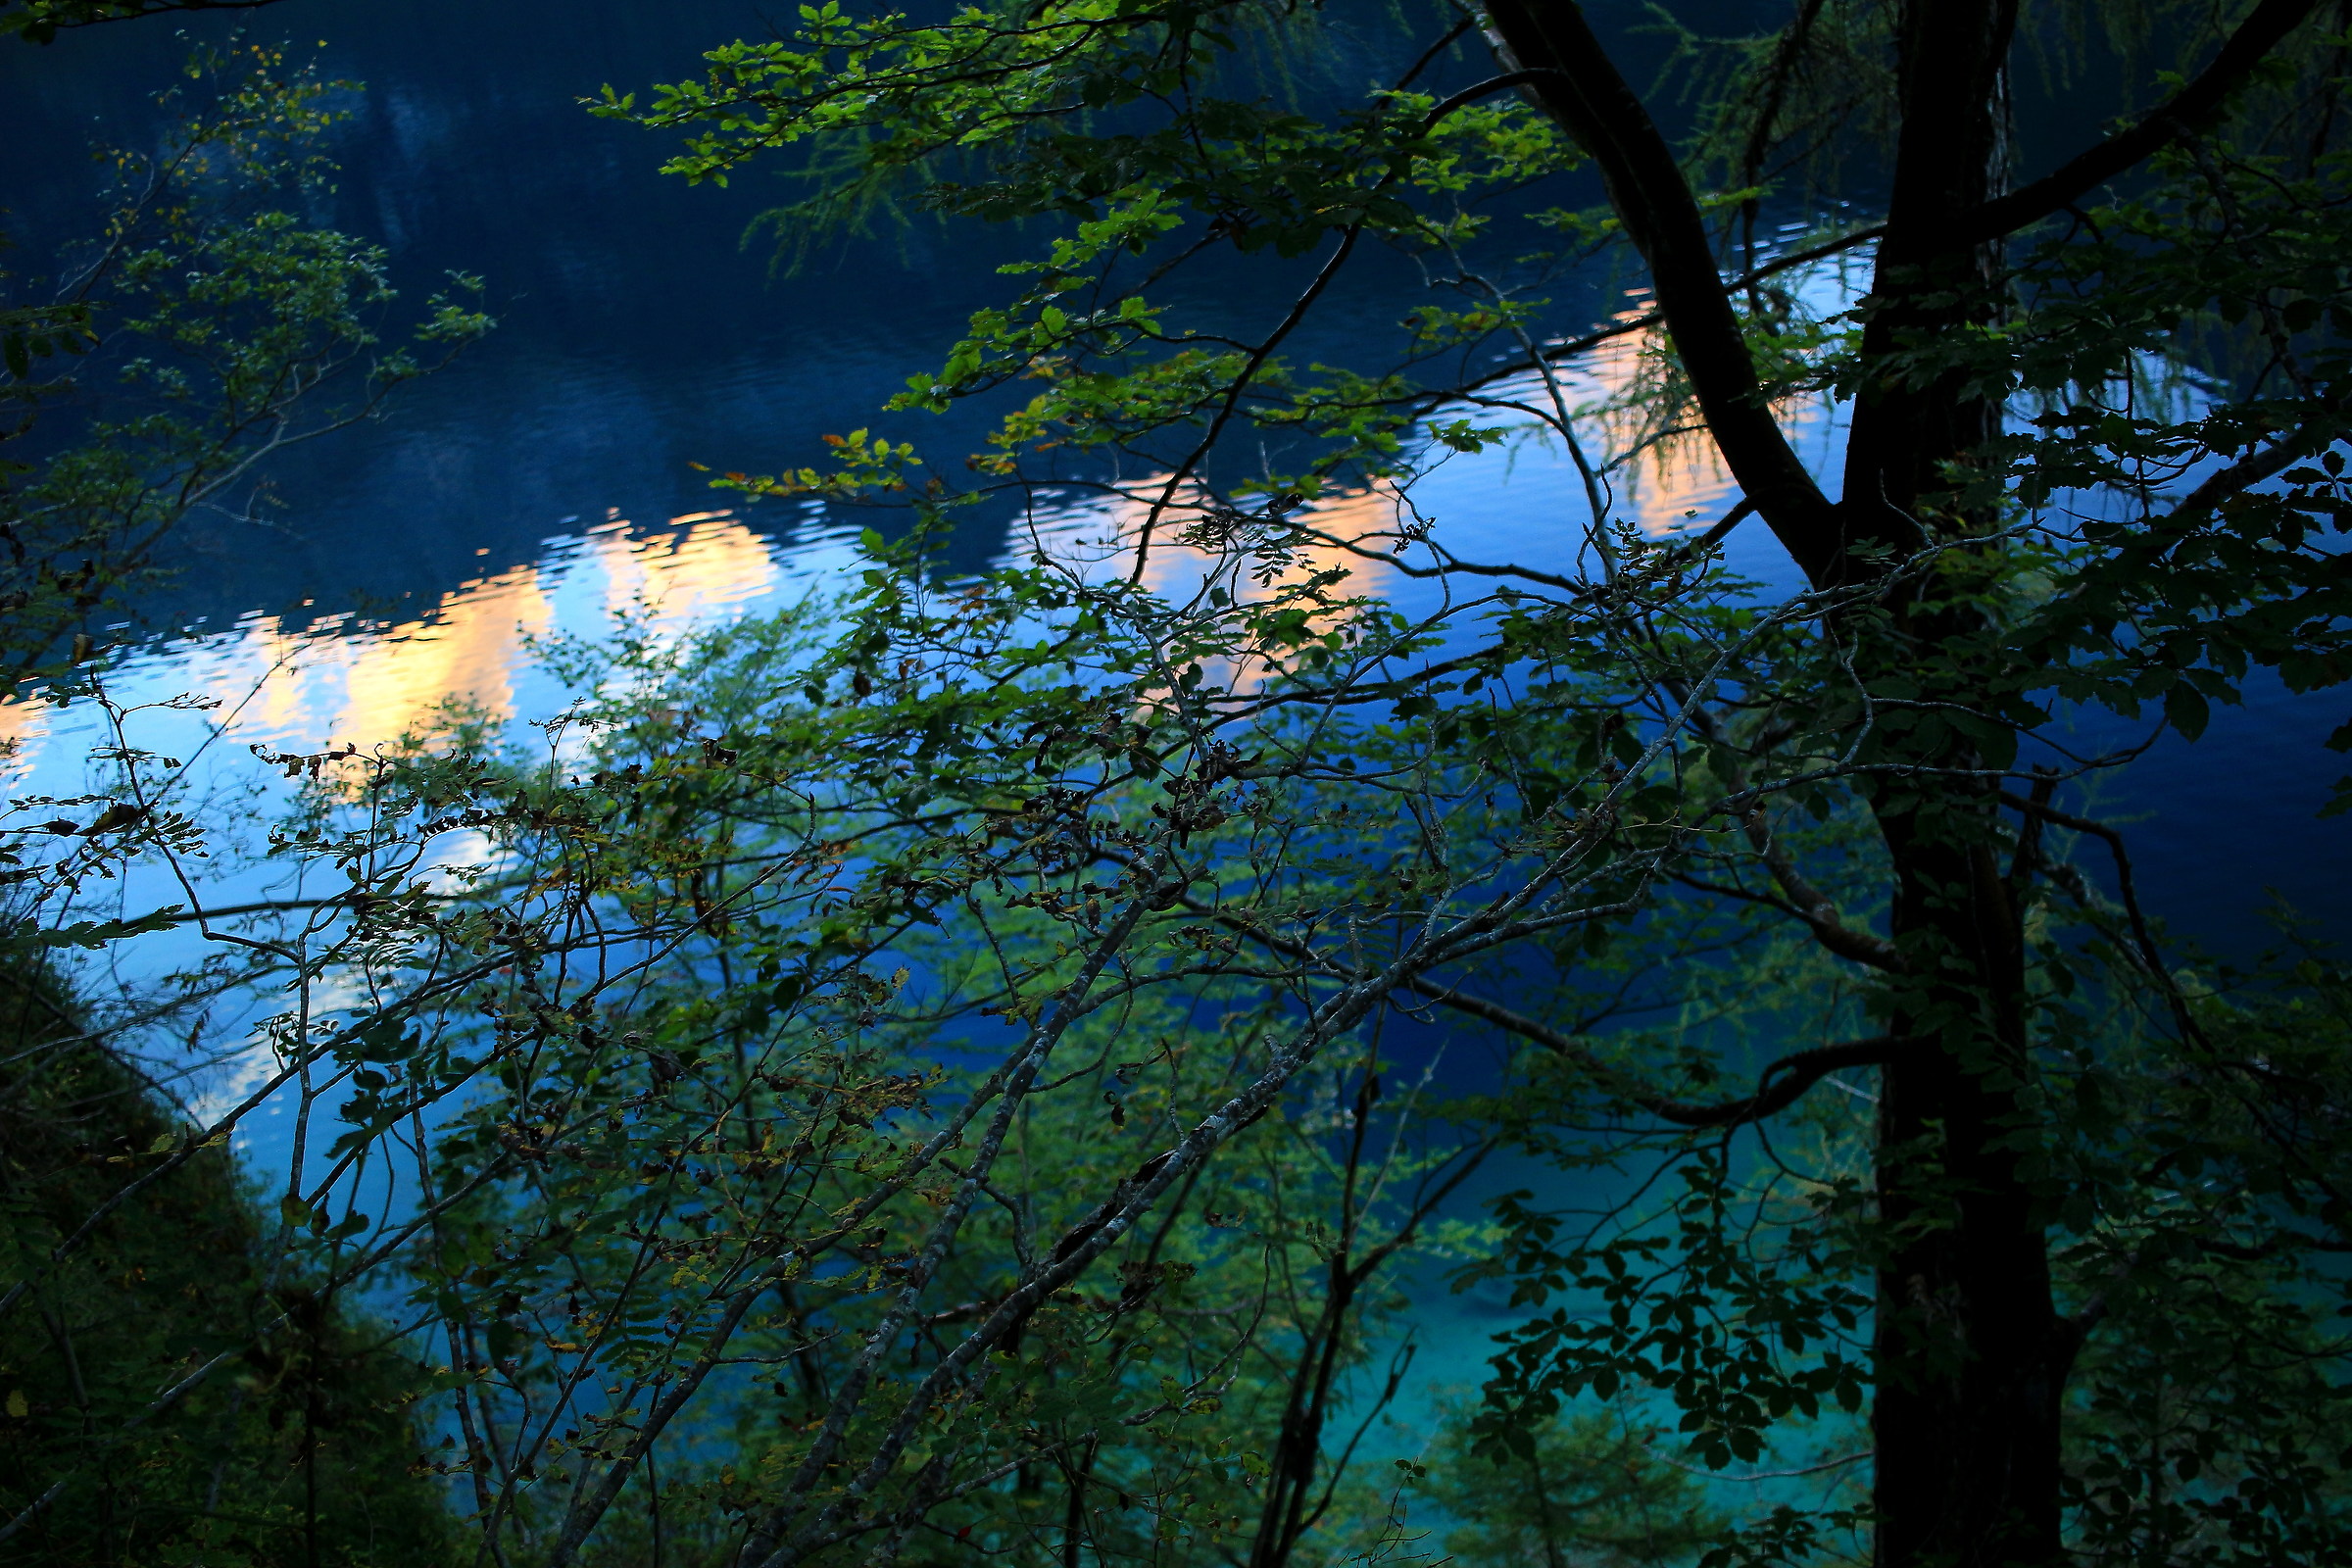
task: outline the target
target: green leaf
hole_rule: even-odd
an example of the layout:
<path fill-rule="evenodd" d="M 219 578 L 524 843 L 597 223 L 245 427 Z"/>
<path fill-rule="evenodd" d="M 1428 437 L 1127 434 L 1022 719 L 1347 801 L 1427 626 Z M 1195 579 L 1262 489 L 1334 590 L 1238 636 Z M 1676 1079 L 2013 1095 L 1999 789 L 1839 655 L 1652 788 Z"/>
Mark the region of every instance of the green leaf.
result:
<path fill-rule="evenodd" d="M 116 942 L 171 929 L 183 906 L 174 905 L 130 920 L 80 921 L 50 929 L 22 926 L 13 934 L 15 940 L 38 947 L 100 950 Z"/>
<path fill-rule="evenodd" d="M 2203 733 L 2209 721 L 2210 708 L 2205 696 L 2184 680 L 2174 685 L 2166 692 L 2164 703 L 2167 719 L 2186 740 L 2194 741 Z"/>

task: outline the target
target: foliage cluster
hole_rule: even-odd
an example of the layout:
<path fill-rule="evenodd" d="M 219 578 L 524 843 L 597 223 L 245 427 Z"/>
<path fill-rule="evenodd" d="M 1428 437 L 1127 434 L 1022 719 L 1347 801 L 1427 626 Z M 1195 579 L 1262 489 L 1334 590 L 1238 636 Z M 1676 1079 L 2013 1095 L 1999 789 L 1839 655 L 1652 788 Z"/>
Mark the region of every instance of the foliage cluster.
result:
<path fill-rule="evenodd" d="M 783 228 L 903 205 L 1039 227 L 1042 245 L 899 410 L 1029 390 L 956 480 L 893 434 L 843 437 L 834 463 L 718 484 L 904 512 L 837 601 L 680 643 L 636 626 L 549 652 L 582 696 L 528 745 L 490 722 L 269 760 L 303 783 L 302 811 L 256 852 L 288 885 L 269 909 L 206 907 L 207 824 L 99 679 L 81 695 L 115 723 L 107 799 L 18 804 L 19 945 L 103 947 L 191 925 L 209 947 L 188 995 L 270 994 L 250 1092 L 138 1157 L 161 1184 L 266 1104 L 295 1129 L 268 1246 L 318 1294 L 397 1290 L 437 1400 L 438 1459 L 493 1561 L 1093 1562 L 1389 1562 L 1446 1548 L 1495 1562 L 2316 1563 L 2346 1555 L 2347 973 L 2309 944 L 2254 976 L 2184 957 L 2136 896 L 2125 835 L 2082 810 L 2085 786 L 2264 677 L 2306 692 L 2345 678 L 2352 221 L 2340 108 L 2348 44 L 2291 0 L 2176 21 L 2184 66 L 2107 136 L 2033 181 L 2008 177 L 2008 61 L 2042 16 L 1994 0 L 1799 6 L 1775 36 L 1686 47 L 1719 88 L 1681 150 L 1565 0 L 1414 20 L 1386 80 L 1330 108 L 1282 99 L 1250 62 L 1303 56 L 1338 19 L 1247 0 L 1073 0 L 870 19 L 809 5 L 789 36 L 714 50 L 708 76 L 596 108 L 688 135 L 676 172 L 704 179 L 802 147 L 818 189 Z M 1508 1312 L 1480 1403 L 1423 1456 L 1388 1451 L 1417 1289 L 1442 1271 Z M 1418 502 L 1428 475 L 1516 442 L 1559 454 L 1566 518 L 1512 562 L 1467 561 Z M 1429 293 L 1342 366 L 1292 362 L 1295 340 L 1376 246 L 1412 261 Z M 970 579 L 934 564 L 958 518 L 1088 504 L 1113 536 L 1092 560 L 1047 535 Z M 1298 284 L 1264 325 L 1178 312 L 1162 280 L 1228 250 Z M 1643 517 L 1639 476 L 1703 435 L 1740 499 L 1703 531 Z M 1769 201 L 1884 155 L 1885 221 Z M 1651 304 L 1614 319 L 1554 294 L 1597 257 L 1642 270 Z M 1735 528 L 1769 529 L 1804 585 L 1768 594 L 1722 564 Z M 1717 1515 L 1690 1473 L 1810 1482 Z M 1843 416 L 1842 481 L 1802 461 L 1790 425 Z M 2146 709 L 2143 739 L 2086 750 L 2066 720 Z M 1542 1174 L 1470 1223 L 1461 1200 L 1506 1165 Z M 95 902 L 146 868 L 176 889 L 163 908 Z M 22 1311 L 74 1248 L 0 1299 Z"/>
<path fill-rule="evenodd" d="M 15 1549 L 45 1562 L 415 1563 L 432 1560 L 452 1547 L 453 1522 L 427 1482 L 412 1473 L 414 1382 L 380 1351 L 375 1329 L 317 1296 L 304 1276 L 271 1267 L 258 1211 L 223 1140 L 197 1152 L 174 1180 L 120 1199 L 125 1177 L 180 1136 L 138 1070 L 104 1048 L 107 1031 L 79 1011 L 45 967 L 13 969 L 0 984 L 0 1038 L 7 1063 L 0 1099 L 0 1243 L 12 1280 L 34 1274 L 72 1237 L 73 1255 L 19 1306 L 21 1327 L 0 1369 L 0 1494 L 12 1518 L 41 1501 Z"/>

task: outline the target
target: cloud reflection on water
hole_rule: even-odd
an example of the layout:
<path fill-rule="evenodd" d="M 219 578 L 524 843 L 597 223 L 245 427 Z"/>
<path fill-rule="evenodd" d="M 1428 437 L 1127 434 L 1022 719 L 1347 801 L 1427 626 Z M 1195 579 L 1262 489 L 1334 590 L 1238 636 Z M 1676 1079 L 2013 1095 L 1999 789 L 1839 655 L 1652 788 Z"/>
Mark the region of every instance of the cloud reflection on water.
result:
<path fill-rule="evenodd" d="M 536 563 L 466 582 L 448 593 L 428 615 L 387 627 L 282 629 L 275 617 L 255 617 L 205 652 L 200 690 L 230 702 L 256 692 L 239 725 L 240 738 L 285 747 L 350 740 L 372 746 L 426 722 L 449 701 L 463 702 L 501 718 L 526 714 L 532 641 L 557 632 L 596 636 L 619 615 L 640 612 L 657 629 L 674 630 L 732 619 L 776 591 L 786 575 L 776 546 L 727 512 L 673 517 L 669 529 L 640 534 L 619 518 L 558 545 Z"/>

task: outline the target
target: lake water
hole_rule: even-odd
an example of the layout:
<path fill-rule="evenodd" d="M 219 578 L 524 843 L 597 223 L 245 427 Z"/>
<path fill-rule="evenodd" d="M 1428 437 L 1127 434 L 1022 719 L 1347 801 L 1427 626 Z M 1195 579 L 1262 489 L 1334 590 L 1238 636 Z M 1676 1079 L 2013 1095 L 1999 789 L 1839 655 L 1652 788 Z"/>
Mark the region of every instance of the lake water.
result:
<path fill-rule="evenodd" d="M 740 244 L 746 223 L 786 189 L 755 173 L 723 192 L 658 176 L 662 139 L 586 116 L 574 102 L 609 80 L 627 89 L 692 73 L 701 47 L 766 27 L 752 4 L 416 0 L 291 0 L 241 20 L 258 35 L 317 45 L 327 73 L 368 83 L 337 147 L 346 173 L 318 218 L 387 243 L 403 289 L 420 299 L 449 268 L 482 273 L 502 328 L 455 368 L 404 393 L 387 419 L 303 450 L 271 468 L 270 524 L 199 519 L 180 540 L 180 578 L 144 624 L 177 634 L 143 644 L 111 677 L 118 698 L 148 702 L 190 691 L 221 700 L 226 728 L 209 741 L 192 714 L 151 714 L 141 739 L 177 756 L 208 746 L 225 787 L 269 787 L 244 757 L 248 743 L 300 750 L 387 739 L 454 694 L 524 718 L 554 710 L 566 696 L 530 659 L 533 634 L 601 631 L 614 612 L 643 611 L 677 628 L 776 608 L 822 587 L 849 564 L 861 518 L 811 506 L 734 509 L 689 464 L 764 471 L 822 459 L 822 434 L 862 426 L 910 371 L 936 364 L 968 313 L 1001 286 L 984 264 L 1017 254 L 1019 235 L 917 227 L 840 247 L 800 276 L 772 277 L 764 248 Z M 2180 930 L 2232 953 L 2263 941 L 2262 907 L 2274 888 L 2336 937 L 2352 931 L 2347 819 L 2313 819 L 2343 760 L 2318 744 L 2346 711 L 2341 699 L 2295 699 L 2257 681 L 2244 708 L 2221 710 L 2198 746 L 2168 739 L 2096 803 L 2109 819 L 2132 821 L 2144 894 Z M 0 186 L 22 244 L 10 264 L 35 276 L 88 209 L 91 138 L 138 139 L 155 121 L 145 95 L 169 81 L 185 46 L 167 23 L 68 33 L 49 49 L 0 48 Z M 1530 449 L 1452 463 L 1415 494 L 1450 548 L 1467 559 L 1558 559 L 1583 511 L 1560 460 Z M 88 710 L 0 706 L 13 793 L 74 794 L 95 733 Z M 1733 489 L 1706 462 L 1674 462 L 1648 470 L 1634 503 L 1644 526 L 1659 531 L 1719 515 Z M 1290 274 L 1250 265 L 1185 285 L 1239 316 L 1279 309 Z M 1300 361 L 1396 312 L 1378 268 L 1298 349 Z M 1759 526 L 1734 535 L 1734 564 L 1784 589 L 1794 573 Z M 928 451 L 956 455 L 978 444 L 970 418 L 906 422 Z M 1444 1334 L 1431 1377 L 1474 1376 L 1481 1337 Z M 957 539 L 956 558 L 973 566 L 1018 544 L 987 525 Z M 1802 436 L 1825 465 L 1838 450 L 1836 423 L 1812 416 Z M 1379 501 L 1363 497 L 1332 509 L 1330 523 L 1378 522 Z M 1076 506 L 1042 519 L 1066 538 L 1102 520 Z M 1593 319 L 1624 306 L 1597 277 L 1586 285 Z M 267 1160 L 280 1142 L 265 1118 L 246 1147 Z M 207 16 L 187 30 L 219 37 L 240 19 Z"/>
<path fill-rule="evenodd" d="M 367 84 L 336 143 L 344 173 L 320 220 L 384 241 L 412 300 L 455 268 L 483 274 L 502 328 L 455 368 L 404 392 L 387 419 L 292 453 L 269 473 L 270 525 L 200 517 L 185 533 L 170 602 L 145 607 L 148 624 L 197 629 L 136 657 L 118 678 L 125 691 L 200 690 L 243 706 L 236 738 L 291 747 L 381 739 L 451 692 L 522 713 L 559 695 L 531 671 L 524 632 L 598 630 L 611 611 L 643 596 L 678 624 L 770 607 L 837 566 L 860 519 L 802 509 L 730 510 L 689 464 L 762 471 L 820 458 L 822 434 L 862 425 L 910 370 L 935 364 L 968 312 L 1002 286 L 983 264 L 1019 253 L 1021 235 L 917 225 L 835 248 L 800 275 L 779 278 L 744 225 L 787 187 L 755 172 L 725 191 L 658 175 L 664 138 L 586 116 L 575 102 L 609 81 L 628 89 L 689 74 L 710 42 L 766 31 L 760 7 L 726 1 L 470 6 L 452 0 L 294 0 L 259 13 L 90 29 L 0 54 L 0 186 L 22 245 L 10 263 L 32 277 L 86 216 L 94 175 L 81 153 L 97 135 L 136 142 L 156 122 L 147 95 L 170 81 L 190 33 L 218 38 L 235 25 L 317 52 L 325 73 Z M 2188 932 L 2232 950 L 2258 940 L 2269 886 L 2330 928 L 2346 929 L 2345 826 L 2312 817 L 2341 762 L 2316 743 L 2344 713 L 2340 700 L 2295 701 L 2258 682 L 2246 709 L 2222 711 L 2199 747 L 2168 741 L 2130 778 L 2103 787 L 2100 808 L 2132 819 L 2149 897 Z M 1528 451 L 1451 467 L 1418 497 L 1460 555 L 1542 557 L 1580 511 L 1554 458 Z M 0 733 L 21 741 L 16 787 L 64 793 L 88 732 L 21 703 L 0 710 Z M 1702 463 L 1651 474 L 1638 507 L 1650 527 L 1713 515 L 1730 488 Z M 1239 317 L 1279 308 L 1289 277 L 1252 264 L 1185 285 Z M 1301 360 L 1396 311 L 1378 267 L 1298 351 Z M 978 418 L 900 420 L 929 452 L 954 455 L 977 445 Z M 1735 535 L 1736 564 L 1771 582 L 1790 577 L 1767 534 L 1749 527 Z M 1003 532 L 980 526 L 956 543 L 965 565 L 1004 550 Z M 1377 38 L 1329 64 L 1335 79 L 1362 79 L 1382 46 Z M 1712 21 L 1733 25 L 1752 7 L 1724 4 Z M 1615 308 L 1592 280 L 1592 316 Z"/>

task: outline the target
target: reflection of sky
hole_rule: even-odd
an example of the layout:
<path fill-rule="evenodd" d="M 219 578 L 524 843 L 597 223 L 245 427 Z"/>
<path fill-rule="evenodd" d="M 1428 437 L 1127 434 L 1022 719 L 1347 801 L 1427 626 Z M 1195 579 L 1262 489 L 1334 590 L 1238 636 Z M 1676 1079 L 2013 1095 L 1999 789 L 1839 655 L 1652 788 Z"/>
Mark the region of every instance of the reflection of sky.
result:
<path fill-rule="evenodd" d="M 1577 466 L 1551 430 L 1511 410 L 1447 408 L 1436 415 L 1507 430 L 1503 443 L 1475 453 L 1445 453 L 1406 487 L 1349 491 L 1322 499 L 1295 515 L 1335 542 L 1297 544 L 1281 571 L 1228 579 L 1243 600 L 1262 601 L 1334 568 L 1349 574 L 1338 592 L 1382 598 L 1413 614 L 1441 610 L 1447 587 L 1358 552 L 1392 554 L 1409 567 L 1428 570 L 1439 559 L 1408 536 L 1419 526 L 1456 562 L 1515 565 L 1563 574 L 1596 575 L 1599 564 L 1587 545 L 1593 520 Z M 1655 540 L 1703 531 L 1734 506 L 1740 493 L 1710 438 L 1699 432 L 1646 444 L 1636 422 L 1617 414 L 1657 347 L 1657 331 L 1648 329 L 1611 340 L 1558 378 L 1559 392 L 1588 445 L 1587 460 L 1603 468 L 1604 501 L 1613 522 Z M 1163 492 L 1157 478 L 1128 482 L 1121 497 L 1090 500 L 1040 513 L 1032 521 L 1030 540 L 1057 555 L 1086 562 L 1098 576 L 1131 569 L 1133 540 Z M 1181 602 L 1199 592 L 1218 559 L 1211 551 L 1178 542 L 1197 493 L 1187 490 L 1153 533 L 1142 582 L 1162 597 Z M 1823 398 L 1805 398 L 1781 407 L 1781 425 L 1811 469 L 1833 485 L 1843 461 L 1845 419 Z M 1728 567 L 1778 595 L 1803 586 L 1793 564 L 1759 520 L 1731 533 L 1723 549 Z M 1487 389 L 1494 399 L 1548 410 L 1550 392 L 1532 375 Z M 1814 307 L 1835 309 L 1841 280 L 1827 272 L 1811 286 Z M 1452 594 L 1484 594 L 1494 578 L 1457 578 Z"/>
<path fill-rule="evenodd" d="M 132 706 L 187 692 L 220 702 L 237 754 L 253 742 L 278 749 L 314 750 L 349 741 L 372 748 L 427 723 L 447 701 L 458 700 L 502 717 L 534 717 L 551 710 L 561 694 L 534 666 L 532 640 L 555 634 L 595 637 L 627 615 L 663 631 L 715 623 L 781 600 L 796 584 L 805 588 L 844 552 L 830 535 L 790 548 L 749 529 L 729 512 L 677 516 L 660 531 L 639 531 L 622 518 L 554 542 L 536 563 L 463 582 L 422 616 L 389 625 L 364 625 L 336 615 L 293 631 L 275 614 L 252 613 L 224 632 L 176 641 L 132 658 L 109 679 L 115 700 Z M 0 733 L 17 739 L 22 781 L 47 793 L 68 793 L 87 731 L 62 722 L 35 704 L 0 708 Z"/>
<path fill-rule="evenodd" d="M 447 704 L 463 704 L 502 719 L 532 719 L 555 711 L 569 696 L 538 666 L 533 644 L 550 636 L 600 637 L 625 618 L 673 633 L 781 607 L 845 569 L 854 558 L 855 528 L 806 530 L 790 541 L 753 530 L 731 511 L 685 514 L 650 530 L 616 517 L 581 533 L 550 539 L 536 562 L 462 581 L 422 614 L 391 623 L 368 623 L 344 613 L 296 623 L 276 613 L 251 612 L 223 631 L 172 640 L 133 655 L 109 673 L 110 695 L 133 709 L 187 693 L 219 705 L 206 714 L 151 710 L 138 716 L 135 740 L 155 751 L 186 756 L 209 744 L 218 765 L 266 777 L 246 760 L 248 745 L 306 751 L 348 742 L 370 748 L 430 724 Z M 1455 455 L 1411 489 L 1410 504 L 1453 554 L 1468 560 L 1515 560 L 1550 570 L 1573 564 L 1587 521 L 1572 466 L 1554 443 L 1533 440 L 1476 455 Z M 1685 446 L 1647 454 L 1621 479 L 1621 513 L 1654 537 L 1708 519 L 1735 490 L 1711 451 Z M 9 746 L 11 781 L 21 790 L 62 796 L 80 792 L 94 715 L 18 701 L 0 706 L 0 740 Z M 1351 573 L 1347 591 L 1387 596 L 1410 611 L 1435 608 L 1438 589 L 1336 546 L 1308 546 L 1276 583 L 1337 566 Z M 1307 515 L 1320 531 L 1394 551 L 1402 507 L 1394 492 L 1346 493 L 1316 505 Z M 1037 538 L 1057 550 L 1079 551 L 1136 526 L 1142 505 L 1084 503 L 1040 514 Z M 1168 526 L 1155 544 L 1148 584 L 1165 594 L 1189 593 L 1208 562 L 1203 551 L 1176 543 Z M 1530 543 L 1529 514 L 1560 508 L 1561 526 Z M 1759 528 L 1741 553 L 1762 558 L 1778 554 Z M 1800 439 L 1826 420 L 1792 420 Z"/>
<path fill-rule="evenodd" d="M 783 544 L 725 511 L 683 514 L 649 532 L 616 517 L 582 533 L 547 539 L 535 561 L 462 581 L 422 613 L 392 624 L 364 624 L 351 615 L 249 612 L 223 633 L 175 641 L 133 659 L 114 676 L 117 700 L 139 704 L 189 691 L 220 702 L 234 720 L 234 750 L 255 742 L 282 749 L 388 742 L 455 699 L 506 717 L 538 717 L 563 699 L 531 666 L 530 640 L 554 633 L 592 636 L 610 628 L 613 615 L 644 611 L 671 630 L 780 604 L 788 584 L 805 584 L 847 561 L 849 533 Z M 1410 487 L 1409 508 L 1459 560 L 1519 563 L 1549 570 L 1574 569 L 1590 518 L 1574 466 L 1549 432 L 1523 431 L 1487 453 L 1450 455 Z M 1709 442 L 1689 437 L 1645 450 L 1609 479 L 1616 514 L 1652 538 L 1707 525 L 1739 493 Z M 47 794 L 72 794 L 85 732 L 34 703 L 0 703 L 0 776 Z M 1348 592 L 1388 596 L 1409 611 L 1436 609 L 1436 589 L 1337 547 L 1307 547 L 1278 583 L 1335 566 L 1349 570 Z M 1311 510 L 1313 525 L 1341 538 L 1392 550 L 1403 503 L 1392 491 L 1337 495 Z M 1133 530 L 1146 509 L 1131 502 L 1084 502 L 1040 515 L 1040 536 L 1061 551 Z M 1563 382 L 1573 408 L 1613 403 L 1639 373 L 1646 333 L 1614 340 Z M 1835 472 L 1843 431 L 1817 404 L 1788 410 L 1785 423 L 1817 472 Z M 1176 543 L 1168 526 L 1156 540 L 1148 584 L 1165 594 L 1189 593 L 1206 563 L 1204 553 Z M 1777 585 L 1792 584 L 1790 564 L 1759 525 L 1735 533 L 1729 548 L 1734 567 Z M 1539 405 L 1545 394 L 1534 379 L 1494 389 L 1500 395 Z M 192 733 L 156 747 L 194 749 Z M 1482 414 L 1483 421 L 1520 423 L 1516 416 Z"/>
<path fill-rule="evenodd" d="M 249 751 L 313 752 L 351 743 L 368 750 L 430 727 L 455 704 L 506 721 L 548 717 L 575 696 L 540 663 L 535 644 L 552 637 L 598 638 L 623 623 L 670 635 L 782 608 L 841 578 L 857 560 L 855 526 L 832 526 L 811 507 L 789 537 L 755 530 L 731 511 L 689 513 L 646 528 L 621 517 L 545 541 L 535 561 L 463 580 L 421 613 L 390 621 L 252 612 L 220 630 L 175 638 L 126 655 L 107 672 L 109 696 L 131 712 L 126 739 L 148 751 L 190 760 L 190 790 L 215 831 L 251 843 L 293 787 Z M 1586 521 L 1572 467 L 1555 445 L 1533 441 L 1449 460 L 1413 490 L 1410 504 L 1453 553 L 1472 560 L 1518 559 L 1550 570 L 1574 566 Z M 0 706 L 0 740 L 10 744 L 6 778 L 16 796 L 72 797 L 105 786 L 87 759 L 105 737 L 95 710 L 21 702 Z M 1712 508 L 1730 484 L 1704 454 L 1684 450 L 1646 456 L 1619 488 L 1624 513 L 1653 535 L 1685 526 L 1684 510 Z M 1346 591 L 1388 596 L 1408 612 L 1438 609 L 1440 588 L 1333 547 L 1303 550 L 1284 579 L 1335 566 L 1350 572 Z M 1140 506 L 1080 501 L 1040 513 L 1035 539 L 1065 555 L 1133 529 Z M 1322 532 L 1394 550 L 1400 505 L 1392 491 L 1336 495 L 1310 511 Z M 253 867 L 219 857 L 197 890 L 210 908 L 306 894 L 282 867 Z M 258 1038 L 188 1086 L 192 1104 L 216 1115 L 267 1079 L 274 1057 Z M 140 943 L 132 963 L 147 975 L 194 961 L 207 951 L 203 933 L 188 925 Z M 1207 561 L 1201 552 L 1177 544 L 1163 528 L 1148 581 L 1162 593 L 1187 594 Z M 161 868 L 145 867 L 110 891 L 119 913 L 141 913 L 188 899 Z M 282 1161 L 291 1145 L 285 1105 L 275 1103 L 248 1122 L 239 1146 L 264 1168 Z M 1528 519 L 1565 499 L 1574 509 L 1530 548 Z M 256 997 L 242 1016 L 254 1022 L 280 1004 Z M 162 706 L 183 696 L 203 699 L 205 709 Z M 1097 550 L 1107 570 L 1121 552 Z"/>
<path fill-rule="evenodd" d="M 451 699 L 509 720 L 557 712 L 572 695 L 534 659 L 532 640 L 553 635 L 597 638 L 623 620 L 661 636 L 788 605 L 839 573 L 853 558 L 855 531 L 807 526 L 792 545 L 752 531 L 730 512 L 678 515 L 655 530 L 615 518 L 580 534 L 552 540 L 536 563 L 461 583 L 426 614 L 393 624 L 360 625 L 340 615 L 291 630 L 275 615 L 254 614 L 218 633 L 181 638 L 132 655 L 108 671 L 108 694 L 129 711 L 125 738 L 134 746 L 189 761 L 188 791 L 207 826 L 233 843 L 284 807 L 291 784 L 251 757 L 250 745 L 303 753 L 352 741 L 368 749 L 429 724 Z M 8 780 L 16 797 L 73 797 L 106 784 L 86 759 L 106 737 L 100 713 L 86 703 L 56 711 L 37 702 L 0 706 L 0 736 L 16 743 Z M 211 1064 L 183 1089 L 193 1109 L 218 1116 L 274 1072 L 271 1050 L 255 1034 L 244 1049 Z M 226 856 L 194 865 L 208 908 L 305 895 L 282 867 L 243 868 Z M 293 1136 L 285 1095 L 246 1122 L 237 1145 L 262 1170 L 282 1169 Z M 128 956 L 129 972 L 156 976 L 206 955 L 204 934 L 189 924 L 140 942 Z M 115 912 L 137 913 L 188 901 L 163 868 L 146 865 L 108 889 Z M 215 1012 L 230 1039 L 284 1004 L 268 995 Z M 337 1007 L 334 976 L 322 977 L 313 1008 Z M 159 706 L 185 694 L 218 705 L 201 710 Z M 313 1170 L 333 1131 L 313 1131 Z M 466 854 L 453 840 L 442 858 Z"/>

